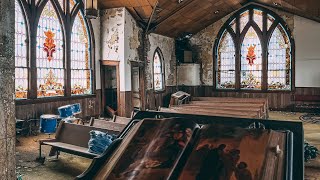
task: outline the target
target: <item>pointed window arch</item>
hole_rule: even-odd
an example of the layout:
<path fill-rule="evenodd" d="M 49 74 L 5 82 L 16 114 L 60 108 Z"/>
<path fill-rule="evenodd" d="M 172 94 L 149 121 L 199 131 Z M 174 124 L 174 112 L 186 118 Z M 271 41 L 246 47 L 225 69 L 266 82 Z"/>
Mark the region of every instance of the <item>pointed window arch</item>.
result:
<path fill-rule="evenodd" d="M 241 88 L 244 89 L 261 89 L 262 75 L 262 53 L 261 42 L 256 32 L 251 26 L 246 33 L 244 37 L 243 41 L 241 45 Z"/>
<path fill-rule="evenodd" d="M 294 42 L 289 29 L 285 22 L 277 15 L 268 9 L 255 5 L 251 5 L 238 11 L 224 24 L 219 33 L 214 47 L 215 69 L 215 89 L 222 89 L 267 91 L 282 90 L 292 90 L 293 85 L 292 78 L 294 73 L 292 70 Z M 228 67 L 228 73 L 223 73 Z"/>
<path fill-rule="evenodd" d="M 160 49 L 158 47 L 155 51 L 153 58 L 153 72 L 154 86 L 154 90 L 157 91 L 163 91 L 164 89 L 164 72 L 163 57 Z"/>
<path fill-rule="evenodd" d="M 15 6 L 15 12 L 16 16 L 15 23 L 16 27 L 15 38 L 15 57 L 16 75 L 15 79 L 16 99 L 32 99 L 63 96 L 68 97 L 75 95 L 84 95 L 93 94 L 94 90 L 94 57 L 92 52 L 94 49 L 94 37 L 91 26 L 91 22 L 86 19 L 83 15 L 84 6 L 83 1 L 75 0 L 37 0 L 33 1 L 23 0 L 16 0 Z M 67 8 L 66 4 L 70 4 L 70 8 Z"/>
<path fill-rule="evenodd" d="M 78 12 L 74 22 L 71 34 L 71 91 L 72 95 L 87 94 L 91 94 L 91 77 L 92 73 L 90 57 L 90 47 L 89 36 L 87 30 L 87 25 L 85 21 L 81 12 Z"/>
<path fill-rule="evenodd" d="M 221 41 L 220 39 L 218 50 L 217 73 L 217 87 L 223 89 L 231 89 L 235 88 L 235 47 L 231 34 L 227 31 L 225 31 L 222 36 Z"/>
<path fill-rule="evenodd" d="M 25 99 L 29 96 L 27 96 L 28 90 L 28 71 L 27 50 L 27 37 L 26 24 L 22 10 L 17 0 L 15 2 L 15 97 L 18 99 Z"/>
<path fill-rule="evenodd" d="M 51 1 L 48 1 L 41 14 L 37 28 L 37 89 L 37 97 L 64 96 L 64 88 L 65 90 L 64 81 L 64 71 L 63 50 L 63 44 L 64 44 L 62 32 L 62 28 L 58 18 L 57 12 L 55 10 Z"/>

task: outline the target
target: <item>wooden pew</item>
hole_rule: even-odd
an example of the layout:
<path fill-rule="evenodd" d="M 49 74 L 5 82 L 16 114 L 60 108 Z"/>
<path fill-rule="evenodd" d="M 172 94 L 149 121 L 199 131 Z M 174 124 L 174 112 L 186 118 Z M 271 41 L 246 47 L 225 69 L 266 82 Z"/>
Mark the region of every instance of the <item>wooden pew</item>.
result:
<path fill-rule="evenodd" d="M 269 112 L 268 99 L 266 98 L 242 98 L 224 97 L 193 97 L 192 100 L 191 104 L 201 104 L 201 100 L 202 101 L 206 103 L 219 103 L 230 104 L 230 105 L 235 103 L 248 104 L 252 104 L 256 106 L 256 105 L 261 104 L 263 105 L 263 111 L 267 119 L 269 116 L 268 110 Z"/>
<path fill-rule="evenodd" d="M 181 109 L 162 108 L 161 107 L 159 111 L 163 112 L 172 113 L 188 114 L 199 115 L 219 116 L 232 117 L 251 118 L 262 118 L 256 113 L 258 112 L 237 112 L 221 110 L 199 110 Z"/>
<path fill-rule="evenodd" d="M 174 109 L 178 110 L 180 109 L 191 110 L 204 110 L 214 112 L 218 111 L 221 112 L 225 111 L 228 112 L 230 111 L 235 112 L 252 112 L 257 114 L 257 117 L 262 118 L 264 119 L 265 117 L 263 112 L 262 107 L 237 107 L 219 106 L 204 106 L 200 105 L 184 104 L 185 105 L 175 106 L 170 106 L 170 109 Z"/>
<path fill-rule="evenodd" d="M 104 120 L 94 119 L 94 118 L 90 120 L 89 126 L 92 126 L 98 128 L 106 129 L 114 131 L 121 132 L 126 126 L 126 124 L 120 123 Z"/>
<path fill-rule="evenodd" d="M 88 141 L 90 140 L 90 136 L 89 132 L 92 130 L 96 130 L 110 134 L 114 134 L 117 135 L 121 132 L 119 131 L 115 131 L 107 129 L 93 127 L 91 126 L 87 126 L 76 124 L 66 123 L 63 121 L 61 121 L 58 128 L 54 139 L 45 139 L 39 140 L 39 158 L 37 158 L 41 161 L 45 161 L 44 160 L 41 155 L 41 149 L 42 145 L 45 145 L 52 146 L 49 156 L 52 156 L 57 155 L 57 158 L 60 151 L 80 156 L 88 158 L 93 158 L 98 156 L 98 154 L 96 154 L 88 152 Z"/>

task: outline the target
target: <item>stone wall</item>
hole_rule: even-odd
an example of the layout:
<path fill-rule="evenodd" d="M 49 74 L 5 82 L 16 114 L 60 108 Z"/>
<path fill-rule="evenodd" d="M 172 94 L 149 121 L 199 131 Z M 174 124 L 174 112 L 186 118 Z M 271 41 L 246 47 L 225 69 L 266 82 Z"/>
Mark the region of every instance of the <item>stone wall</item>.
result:
<path fill-rule="evenodd" d="M 176 72 L 175 67 L 176 63 L 175 52 L 175 40 L 172 38 L 152 33 L 150 34 L 149 34 L 146 41 L 145 47 L 146 53 L 147 51 L 146 58 L 146 89 L 153 89 L 153 57 L 156 49 L 159 48 L 161 51 L 164 59 L 165 73 L 165 86 L 175 86 L 176 84 Z"/>
<path fill-rule="evenodd" d="M 14 93 L 14 84 L 15 62 L 14 55 L 15 33 L 15 2 L 12 0 L 0 0 L 0 12 L 6 12 L 1 14 L 0 19 L 0 93 L 0 159 L 0 179 L 12 180 L 16 179 L 15 170 L 15 116 Z"/>

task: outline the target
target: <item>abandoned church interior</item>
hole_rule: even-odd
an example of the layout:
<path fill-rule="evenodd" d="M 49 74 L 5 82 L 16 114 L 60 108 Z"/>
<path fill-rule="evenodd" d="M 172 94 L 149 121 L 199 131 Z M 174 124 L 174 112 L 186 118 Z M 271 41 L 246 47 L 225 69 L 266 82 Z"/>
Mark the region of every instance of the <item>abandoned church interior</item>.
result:
<path fill-rule="evenodd" d="M 160 179 L 199 180 L 215 179 L 232 180 L 320 180 L 320 91 L 320 1 L 314 0 L 76 0 L 1 0 L 0 7 L 0 180 L 67 180 L 71 179 L 92 180 Z"/>

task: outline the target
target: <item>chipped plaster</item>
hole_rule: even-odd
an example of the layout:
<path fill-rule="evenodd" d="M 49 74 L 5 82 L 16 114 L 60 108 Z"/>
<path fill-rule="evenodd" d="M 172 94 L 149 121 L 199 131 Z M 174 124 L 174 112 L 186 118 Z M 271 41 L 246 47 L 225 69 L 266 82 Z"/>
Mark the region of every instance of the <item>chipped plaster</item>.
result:
<path fill-rule="evenodd" d="M 147 39 L 145 45 L 146 50 L 147 54 L 146 65 L 146 88 L 148 89 L 152 89 L 153 87 L 153 57 L 156 49 L 159 48 L 161 51 L 164 59 L 165 73 L 165 85 L 168 86 L 175 86 L 176 84 L 176 75 L 175 66 L 176 62 L 175 53 L 175 40 L 172 38 L 152 33 L 147 36 Z"/>

